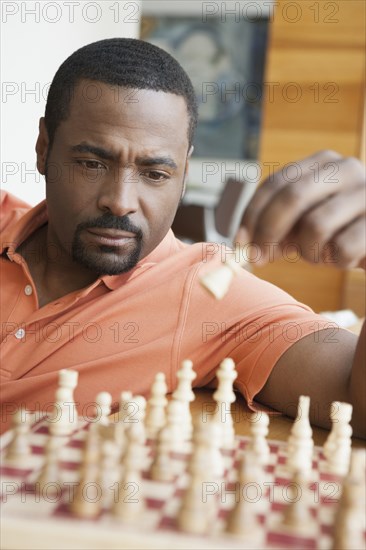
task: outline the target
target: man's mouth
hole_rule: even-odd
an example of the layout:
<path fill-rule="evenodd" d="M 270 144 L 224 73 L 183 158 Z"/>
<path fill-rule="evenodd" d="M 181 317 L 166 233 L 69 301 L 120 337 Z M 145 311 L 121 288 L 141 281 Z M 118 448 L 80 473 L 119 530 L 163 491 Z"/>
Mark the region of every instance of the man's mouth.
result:
<path fill-rule="evenodd" d="M 121 246 L 129 242 L 133 239 L 136 239 L 136 235 L 135 233 L 109 228 L 89 228 L 85 231 L 87 231 L 91 237 L 92 241 L 97 242 L 100 244 L 110 246 Z"/>

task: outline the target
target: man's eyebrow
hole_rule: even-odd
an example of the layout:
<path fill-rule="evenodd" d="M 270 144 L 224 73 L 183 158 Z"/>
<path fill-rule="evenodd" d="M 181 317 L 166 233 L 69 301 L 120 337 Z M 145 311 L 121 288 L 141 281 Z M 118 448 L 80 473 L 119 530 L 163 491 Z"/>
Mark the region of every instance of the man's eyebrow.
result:
<path fill-rule="evenodd" d="M 70 147 L 72 152 L 81 153 L 90 153 L 95 155 L 102 159 L 111 160 L 117 160 L 118 155 L 109 150 L 96 146 L 85 143 L 81 143 Z M 177 169 L 178 167 L 175 161 L 171 157 L 167 156 L 152 157 L 148 156 L 141 157 L 136 157 L 136 164 L 142 166 L 152 166 L 163 165 L 171 167 L 173 169 Z"/>
<path fill-rule="evenodd" d="M 115 160 L 117 157 L 117 155 L 111 151 L 100 147 L 91 145 L 86 143 L 81 143 L 70 147 L 70 151 L 78 153 L 90 153 L 95 155 L 103 159 L 108 160 Z"/>
<path fill-rule="evenodd" d="M 136 160 L 136 164 L 142 166 L 152 166 L 163 165 L 168 166 L 174 169 L 178 168 L 176 163 L 175 162 L 171 157 L 167 156 L 155 157 L 150 157 L 147 156 L 143 157 L 137 157 Z"/>

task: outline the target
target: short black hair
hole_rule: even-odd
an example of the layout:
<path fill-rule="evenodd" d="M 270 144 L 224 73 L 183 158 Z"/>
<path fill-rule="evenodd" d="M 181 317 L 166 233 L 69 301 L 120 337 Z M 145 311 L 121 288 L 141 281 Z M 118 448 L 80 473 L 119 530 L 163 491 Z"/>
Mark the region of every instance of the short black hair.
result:
<path fill-rule="evenodd" d="M 141 40 L 124 38 L 113 38 L 95 42 L 82 47 L 69 56 L 60 66 L 53 79 L 48 94 L 45 113 L 45 123 L 49 138 L 49 147 L 51 148 L 56 130 L 62 120 L 66 120 L 69 114 L 69 108 L 74 89 L 81 80 L 91 80 L 132 89 L 145 89 L 170 93 L 181 96 L 185 99 L 189 118 L 188 137 L 189 145 L 192 144 L 194 133 L 197 123 L 197 102 L 192 83 L 181 65 L 169 54 L 157 46 Z"/>

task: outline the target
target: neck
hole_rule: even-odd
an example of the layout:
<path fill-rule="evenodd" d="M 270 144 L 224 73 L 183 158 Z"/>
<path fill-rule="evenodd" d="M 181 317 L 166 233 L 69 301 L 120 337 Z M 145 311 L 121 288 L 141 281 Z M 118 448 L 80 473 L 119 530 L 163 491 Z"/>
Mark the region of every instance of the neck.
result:
<path fill-rule="evenodd" d="M 90 284 L 96 280 L 97 276 L 89 270 L 78 263 L 74 262 L 68 251 L 59 245 L 55 245 L 55 240 L 50 238 L 50 232 L 47 224 L 38 229 L 18 248 L 17 252 L 21 254 L 27 263 L 30 272 L 37 289 L 38 299 L 40 307 L 72 292 L 80 289 Z"/>

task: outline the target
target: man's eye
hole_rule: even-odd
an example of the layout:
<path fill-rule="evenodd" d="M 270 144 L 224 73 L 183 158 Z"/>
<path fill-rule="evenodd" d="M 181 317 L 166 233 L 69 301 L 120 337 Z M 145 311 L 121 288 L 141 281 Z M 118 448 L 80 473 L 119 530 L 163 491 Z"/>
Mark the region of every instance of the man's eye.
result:
<path fill-rule="evenodd" d="M 168 175 L 165 173 L 160 172 L 156 171 L 150 171 L 146 173 L 145 172 L 145 176 L 151 180 L 156 181 L 163 181 L 166 179 L 168 179 Z"/>
<path fill-rule="evenodd" d="M 90 170 L 101 170 L 105 169 L 105 165 L 100 162 L 95 160 L 79 160 L 78 163 L 79 164 L 84 168 Z"/>

